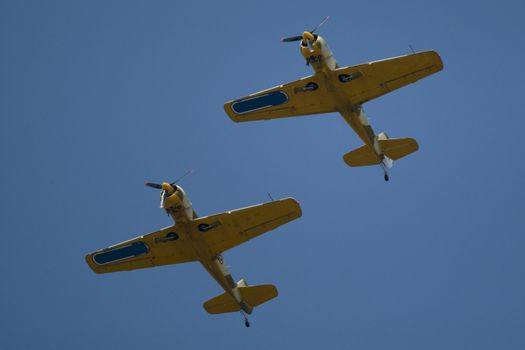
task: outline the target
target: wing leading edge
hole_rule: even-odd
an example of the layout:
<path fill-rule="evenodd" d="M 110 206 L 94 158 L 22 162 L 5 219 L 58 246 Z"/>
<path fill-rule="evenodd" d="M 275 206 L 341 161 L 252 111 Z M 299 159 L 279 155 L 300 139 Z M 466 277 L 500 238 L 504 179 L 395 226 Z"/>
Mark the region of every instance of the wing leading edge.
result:
<path fill-rule="evenodd" d="M 110 247 L 99 250 L 86 256 L 86 262 L 95 273 L 106 273 L 131 270 L 151 267 L 163 265 L 189 262 L 198 260 L 190 241 L 185 234 L 182 234 L 182 227 L 175 225 L 115 245 Z"/>
<path fill-rule="evenodd" d="M 336 69 L 329 74 L 333 79 L 330 88 L 326 85 L 324 80 L 319 74 L 307 77 L 235 100 L 226 102 L 223 109 L 234 122 L 242 122 L 335 112 L 345 107 L 339 105 L 341 100 L 334 99 L 334 94 L 344 98 L 354 105 L 359 105 L 419 80 L 443 69 L 443 63 L 438 53 L 434 51 L 428 51 L 381 60 L 353 66 Z"/>
<path fill-rule="evenodd" d="M 200 218 L 194 221 L 197 229 L 203 233 L 206 243 L 214 254 L 218 254 L 243 243 L 264 233 L 272 230 L 301 216 L 302 212 L 299 204 L 293 197 L 279 200 L 249 207 Z"/>
<path fill-rule="evenodd" d="M 254 121 L 296 116 L 324 113 L 334 112 L 335 108 L 324 96 L 325 87 L 319 82 L 319 78 L 314 76 L 309 76 L 304 78 L 238 99 L 226 102 L 224 106 L 224 110 L 233 121 L 238 122 Z"/>
<path fill-rule="evenodd" d="M 335 72 L 339 81 L 338 88 L 342 90 L 347 98 L 355 105 L 364 103 L 419 80 L 443 69 L 443 63 L 438 53 L 434 51 L 427 51 L 414 54 L 406 55 L 344 68 L 337 69 Z"/>

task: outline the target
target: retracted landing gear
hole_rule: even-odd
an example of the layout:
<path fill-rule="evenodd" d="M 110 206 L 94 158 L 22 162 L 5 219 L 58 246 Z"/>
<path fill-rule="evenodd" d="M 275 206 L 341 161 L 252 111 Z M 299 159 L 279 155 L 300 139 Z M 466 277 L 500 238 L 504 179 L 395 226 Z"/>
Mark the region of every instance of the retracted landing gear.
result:
<path fill-rule="evenodd" d="M 250 327 L 250 323 L 244 311 L 240 311 L 241 315 L 243 316 L 244 320 L 245 327 L 249 328 Z"/>

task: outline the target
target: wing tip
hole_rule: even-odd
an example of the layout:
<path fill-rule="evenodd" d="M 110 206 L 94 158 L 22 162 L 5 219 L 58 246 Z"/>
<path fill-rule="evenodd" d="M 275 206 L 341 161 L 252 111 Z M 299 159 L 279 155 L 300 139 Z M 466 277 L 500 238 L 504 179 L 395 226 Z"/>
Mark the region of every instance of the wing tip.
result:
<path fill-rule="evenodd" d="M 231 106 L 234 101 L 232 100 L 227 102 L 223 105 L 225 113 L 229 116 L 229 117 L 231 120 L 237 123 L 241 121 L 242 120 L 239 120 L 237 116 L 233 111 L 231 107 Z"/>
<path fill-rule="evenodd" d="M 444 67 L 444 65 L 442 59 L 440 55 L 437 51 L 433 50 L 428 51 L 426 52 L 431 55 L 437 69 L 437 71 L 441 71 Z"/>
<path fill-rule="evenodd" d="M 291 197 L 288 197 L 281 200 L 283 202 L 289 202 L 292 207 L 293 205 L 296 215 L 295 219 L 296 218 L 298 218 L 302 216 L 302 209 L 299 202 L 295 198 Z"/>
<path fill-rule="evenodd" d="M 87 254 L 85 257 L 85 261 L 92 271 L 98 274 L 99 274 L 103 273 L 97 265 L 96 266 L 93 260 L 93 254 Z"/>

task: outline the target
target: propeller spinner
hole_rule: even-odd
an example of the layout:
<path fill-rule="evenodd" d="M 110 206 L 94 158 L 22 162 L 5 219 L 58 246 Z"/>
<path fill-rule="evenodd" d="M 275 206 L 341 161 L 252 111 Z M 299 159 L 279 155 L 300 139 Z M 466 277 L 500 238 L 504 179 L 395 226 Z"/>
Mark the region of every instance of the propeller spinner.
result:
<path fill-rule="evenodd" d="M 152 188 L 159 189 L 161 190 L 160 199 L 160 208 L 164 208 L 164 201 L 167 193 L 168 197 L 169 196 L 173 194 L 177 189 L 177 187 L 175 183 L 169 184 L 171 183 L 164 182 L 161 184 L 149 182 L 146 182 L 145 185 Z"/>
<path fill-rule="evenodd" d="M 188 172 L 174 181 L 170 183 L 164 182 L 161 184 L 150 182 L 145 182 L 145 186 L 153 188 L 156 189 L 160 189 L 161 191 L 160 207 L 163 208 L 164 206 L 164 200 L 166 196 L 166 194 L 169 196 L 176 192 L 177 188 L 176 184 L 184 178 L 189 175 L 193 172 L 193 170 L 189 170 Z"/>
<path fill-rule="evenodd" d="M 170 194 L 171 194 L 176 191 L 177 186 L 176 188 L 175 182 L 171 183 L 164 182 L 161 184 L 146 182 L 145 185 L 152 188 L 159 189 L 160 189 L 169 193 Z"/>

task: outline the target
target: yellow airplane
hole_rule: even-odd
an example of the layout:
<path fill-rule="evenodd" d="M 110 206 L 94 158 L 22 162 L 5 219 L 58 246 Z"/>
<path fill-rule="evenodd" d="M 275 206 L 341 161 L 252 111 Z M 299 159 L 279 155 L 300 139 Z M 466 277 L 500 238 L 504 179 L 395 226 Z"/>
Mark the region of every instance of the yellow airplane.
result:
<path fill-rule="evenodd" d="M 418 144 L 414 138 L 389 139 L 386 133 L 375 134 L 363 109 L 365 103 L 441 70 L 443 66 L 440 56 L 434 51 L 423 52 L 381 60 L 353 66 L 340 68 L 326 42 L 322 37 L 314 33 L 328 18 L 311 31 L 306 31 L 301 35 L 282 39 L 283 42 L 300 41 L 300 50 L 308 65 L 313 68 L 314 74 L 304 78 L 225 103 L 224 110 L 234 122 L 242 122 L 335 112 L 339 112 L 350 126 L 364 142 L 363 146 L 344 155 L 343 159 L 348 165 L 353 167 L 379 164 L 383 169 L 385 181 L 389 179 L 387 168 L 391 168 L 394 161 L 418 150 Z"/>
<path fill-rule="evenodd" d="M 298 202 L 292 198 L 287 198 L 244 208 L 203 217 L 198 217 L 183 189 L 174 183 L 165 182 L 161 184 L 145 183 L 150 187 L 161 190 L 161 206 L 175 221 L 174 225 L 94 252 L 86 256 L 87 263 L 95 273 L 106 273 L 197 261 L 202 265 L 224 290 L 225 292 L 207 301 L 202 305 L 209 314 L 216 314 L 239 311 L 243 315 L 246 327 L 250 326 L 247 316 L 257 306 L 275 298 L 278 294 L 276 287 L 272 285 L 261 285 L 249 286 L 243 278 L 235 283 L 221 254 L 227 250 L 300 217 L 302 212 Z"/>

